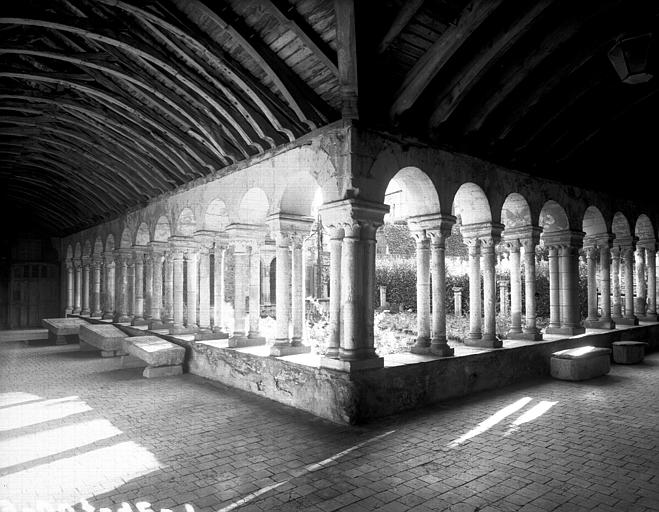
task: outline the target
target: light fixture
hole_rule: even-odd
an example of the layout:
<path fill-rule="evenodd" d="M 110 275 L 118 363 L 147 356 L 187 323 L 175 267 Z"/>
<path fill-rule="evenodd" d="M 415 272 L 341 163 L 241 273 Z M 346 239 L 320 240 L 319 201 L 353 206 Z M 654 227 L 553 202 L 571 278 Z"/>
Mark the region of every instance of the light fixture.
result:
<path fill-rule="evenodd" d="M 649 33 L 637 35 L 624 35 L 620 37 L 609 51 L 608 56 L 611 62 L 622 82 L 628 84 L 634 84 L 643 83 L 649 81 L 653 75 L 649 69 L 650 46 L 653 36 Z"/>

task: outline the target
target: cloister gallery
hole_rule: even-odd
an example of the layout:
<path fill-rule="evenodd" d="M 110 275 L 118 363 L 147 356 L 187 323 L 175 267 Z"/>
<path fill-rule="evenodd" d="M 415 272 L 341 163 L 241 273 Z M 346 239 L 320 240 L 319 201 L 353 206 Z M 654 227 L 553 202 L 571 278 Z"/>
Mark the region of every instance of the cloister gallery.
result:
<path fill-rule="evenodd" d="M 59 317 L 84 319 L 83 325 L 113 324 L 128 338 L 147 334 L 185 349 L 183 370 L 298 407 L 334 421 L 351 423 L 548 373 L 550 353 L 585 344 L 605 347 L 622 338 L 657 343 L 657 205 L 641 174 L 654 169 L 651 136 L 640 129 L 657 109 L 650 38 L 621 36 L 657 17 L 651 2 L 618 2 L 565 9 L 550 1 L 514 7 L 508 2 L 386 2 L 380 12 L 367 2 L 308 0 L 302 1 L 212 2 L 87 0 L 5 7 L 2 83 L 2 161 L 7 209 L 18 217 L 17 238 L 35 232 L 53 242 L 59 268 Z M 393 182 L 400 190 L 395 216 L 405 221 L 416 246 L 416 340 L 409 353 L 384 358 L 375 348 L 376 236 L 390 210 L 387 189 Z M 468 250 L 468 332 L 457 351 L 447 338 L 445 244 L 456 224 Z M 310 249 L 328 253 L 326 351 L 315 355 L 304 338 L 308 291 L 318 287 L 316 272 L 306 263 Z M 545 328 L 537 325 L 536 251 L 548 251 L 550 317 Z M 510 322 L 504 333 L 497 332 L 497 251 L 508 255 Z M 582 318 L 578 294 L 580 254 L 587 259 L 588 317 Z M 262 302 L 274 303 L 275 332 L 260 332 Z M 582 36 L 592 28 L 598 35 L 586 44 Z"/>

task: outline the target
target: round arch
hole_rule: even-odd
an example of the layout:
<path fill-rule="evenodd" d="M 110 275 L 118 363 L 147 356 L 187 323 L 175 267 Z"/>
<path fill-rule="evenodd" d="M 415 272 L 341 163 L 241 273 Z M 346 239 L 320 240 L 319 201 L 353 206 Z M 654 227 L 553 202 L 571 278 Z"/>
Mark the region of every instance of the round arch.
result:
<path fill-rule="evenodd" d="M 468 182 L 460 186 L 453 199 L 452 208 L 452 214 L 460 217 L 462 225 L 467 225 L 493 221 L 489 202 L 482 188 L 474 183 Z"/>
<path fill-rule="evenodd" d="M 153 239 L 154 241 L 165 242 L 171 237 L 171 230 L 170 223 L 168 219 L 164 214 L 158 218 L 155 225 Z"/>
<path fill-rule="evenodd" d="M 249 224 L 262 224 L 264 223 L 269 211 L 269 202 L 266 194 L 260 187 L 251 187 L 242 197 L 239 206 L 239 210 L 238 217 L 241 222 Z"/>
<path fill-rule="evenodd" d="M 384 203 L 391 207 L 388 216 L 391 221 L 405 220 L 411 217 L 436 213 L 440 213 L 440 202 L 435 186 L 427 174 L 417 167 L 406 167 L 401 169 L 391 178 L 385 190 Z"/>
<path fill-rule="evenodd" d="M 230 222 L 228 211 L 226 204 L 222 199 L 214 199 L 209 203 L 204 216 L 204 229 L 218 232 L 223 231 Z"/>
<path fill-rule="evenodd" d="M 511 229 L 532 226 L 532 216 L 530 207 L 528 202 L 524 196 L 518 193 L 511 193 L 506 197 L 501 210 L 501 221 L 505 228 L 506 229 Z"/>
<path fill-rule="evenodd" d="M 582 229 L 586 234 L 589 237 L 606 234 L 608 232 L 605 220 L 600 210 L 594 206 L 589 206 L 584 213 L 582 224 Z"/>
<path fill-rule="evenodd" d="M 553 200 L 548 200 L 543 206 L 540 213 L 539 225 L 545 233 L 570 230 L 570 225 L 569 220 L 565 209 L 560 204 Z"/>
<path fill-rule="evenodd" d="M 640 214 L 636 221 L 635 228 L 635 235 L 639 240 L 643 240 L 654 241 L 655 239 L 654 228 L 650 219 L 646 214 Z"/>
<path fill-rule="evenodd" d="M 192 236 L 196 228 L 196 221 L 192 209 L 186 206 L 181 212 L 178 217 L 176 224 L 176 234 L 183 236 Z"/>
<path fill-rule="evenodd" d="M 119 246 L 121 248 L 128 248 L 132 246 L 132 236 L 130 231 L 128 227 L 125 227 L 122 233 Z"/>
<path fill-rule="evenodd" d="M 114 235 L 111 233 L 107 235 L 105 243 L 105 252 L 111 253 L 110 252 L 114 251 L 115 247 L 115 244 Z"/>
<path fill-rule="evenodd" d="M 135 241 L 135 245 L 140 246 L 144 246 L 148 244 L 150 240 L 148 227 L 146 223 L 142 222 L 139 226 L 136 235 Z"/>

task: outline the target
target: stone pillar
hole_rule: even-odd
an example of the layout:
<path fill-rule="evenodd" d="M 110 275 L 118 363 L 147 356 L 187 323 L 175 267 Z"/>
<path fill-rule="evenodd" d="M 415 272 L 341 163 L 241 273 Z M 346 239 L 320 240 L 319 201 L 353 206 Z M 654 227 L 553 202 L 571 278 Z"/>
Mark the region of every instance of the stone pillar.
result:
<path fill-rule="evenodd" d="M 342 227 L 334 227 L 329 230 L 330 242 L 329 240 L 330 258 L 330 283 L 329 306 L 329 332 L 328 347 L 325 355 L 329 358 L 338 358 L 341 335 L 341 269 L 342 243 L 344 235 L 344 231 Z"/>
<path fill-rule="evenodd" d="M 480 239 L 474 238 L 464 242 L 468 245 L 469 263 L 469 332 L 464 344 L 471 345 L 477 340 L 480 340 L 482 336 L 481 327 L 481 284 L 480 261 Z"/>
<path fill-rule="evenodd" d="M 105 252 L 104 257 L 105 263 L 104 267 L 105 271 L 105 303 L 102 318 L 105 319 L 113 319 L 115 310 L 115 260 L 112 252 Z"/>
<path fill-rule="evenodd" d="M 302 342 L 304 324 L 305 302 L 304 292 L 303 259 L 303 237 L 299 234 L 292 236 L 291 243 L 292 268 L 291 275 L 291 314 L 292 330 L 291 345 L 294 347 L 300 346 Z"/>
<path fill-rule="evenodd" d="M 96 255 L 92 260 L 92 272 L 91 315 L 93 317 L 102 317 L 101 304 L 101 270 L 102 260 Z"/>
<path fill-rule="evenodd" d="M 213 333 L 223 333 L 225 329 L 225 317 L 224 313 L 225 293 L 225 268 L 226 246 L 223 241 L 216 240 L 214 246 L 214 281 L 214 291 Z"/>
<path fill-rule="evenodd" d="M 598 328 L 611 329 L 615 328 L 611 313 L 611 302 L 610 298 L 611 290 L 610 280 L 611 268 L 610 262 L 611 252 L 611 238 L 608 236 L 597 241 L 599 251 L 600 265 L 600 282 L 601 304 L 601 315 L 598 324 Z"/>
<path fill-rule="evenodd" d="M 185 326 L 188 331 L 198 331 L 197 317 L 198 297 L 198 249 L 195 247 L 188 247 L 184 254 L 187 273 L 187 313 Z"/>
<path fill-rule="evenodd" d="M 134 307 L 132 325 L 145 325 L 147 323 L 144 317 L 144 262 L 145 248 L 141 247 L 133 247 L 133 254 L 134 276 L 133 294 L 134 292 Z"/>
<path fill-rule="evenodd" d="M 65 263 L 67 275 L 66 286 L 67 286 L 66 295 L 66 299 L 65 316 L 67 316 L 73 312 L 74 306 L 74 265 L 72 260 L 68 259 Z"/>
<path fill-rule="evenodd" d="M 261 295 L 260 291 L 261 285 L 261 266 L 260 243 L 253 239 L 249 262 L 249 288 L 248 292 L 249 298 L 249 329 L 248 338 L 251 340 L 249 345 L 264 344 L 266 340 L 260 334 Z"/>
<path fill-rule="evenodd" d="M 498 280 L 499 288 L 499 296 L 500 310 L 500 314 L 504 316 L 508 315 L 508 292 L 509 280 Z"/>
<path fill-rule="evenodd" d="M 620 247 L 612 247 L 610 250 L 611 257 L 612 299 L 612 308 L 611 312 L 612 320 L 616 323 L 618 323 L 622 317 L 621 295 L 620 280 Z"/>
<path fill-rule="evenodd" d="M 210 251 L 211 247 L 207 244 L 201 244 L 199 251 L 199 327 L 200 335 L 211 333 L 210 314 Z"/>
<path fill-rule="evenodd" d="M 521 320 L 522 316 L 521 283 L 520 243 L 516 238 L 507 242 L 510 254 L 510 276 L 511 298 L 511 325 L 506 337 L 513 340 L 515 336 L 522 333 L 522 327 Z M 506 232 L 506 237 L 508 240 L 508 235 Z"/>
<path fill-rule="evenodd" d="M 73 260 L 74 262 L 74 306 L 72 314 L 76 315 L 80 315 L 82 309 L 81 305 L 82 297 L 82 261 L 78 258 Z"/>
<path fill-rule="evenodd" d="M 454 349 L 448 345 L 446 333 L 446 308 L 445 304 L 446 298 L 445 253 L 445 241 L 451 234 L 451 228 L 455 221 L 455 217 L 441 214 L 437 222 L 433 222 L 434 225 L 429 227 L 426 232 L 431 241 L 432 309 L 432 326 L 430 352 L 441 357 L 454 356 Z"/>
<path fill-rule="evenodd" d="M 463 312 L 462 311 L 462 287 L 454 287 L 452 288 L 454 295 L 454 311 L 456 316 L 462 316 Z"/>
<path fill-rule="evenodd" d="M 623 267 L 623 271 L 625 288 L 625 313 L 623 319 L 617 321 L 618 324 L 633 325 L 638 325 L 638 319 L 635 314 L 634 303 L 634 249 L 633 245 L 627 245 L 625 246 L 621 246 L 621 262 Z"/>
<path fill-rule="evenodd" d="M 172 267 L 173 281 L 172 285 L 173 295 L 173 301 L 172 305 L 173 319 L 172 325 L 170 329 L 170 333 L 175 334 L 184 332 L 184 302 L 183 298 L 184 290 L 184 271 L 183 250 L 179 248 L 173 247 L 170 253 Z"/>
<path fill-rule="evenodd" d="M 550 317 L 548 327 L 546 333 L 560 329 L 561 322 L 560 305 L 560 281 L 558 257 L 558 246 L 553 245 L 548 247 L 549 278 L 550 294 Z"/>
<path fill-rule="evenodd" d="M 128 291 L 128 281 L 127 268 L 129 255 L 125 251 L 125 249 L 120 249 L 115 252 L 115 275 L 116 279 L 115 286 L 115 303 L 114 322 L 119 323 L 123 323 L 131 321 L 127 311 Z"/>
<path fill-rule="evenodd" d="M 165 244 L 161 242 L 150 242 L 150 250 L 152 274 L 152 291 L 150 305 L 150 316 L 149 329 L 160 329 L 164 327 L 162 306 L 163 302 L 163 266 L 164 260 Z"/>
<path fill-rule="evenodd" d="M 85 256 L 82 259 L 82 288 L 81 307 L 80 316 L 90 316 L 90 269 L 91 261 L 89 257 Z"/>
<path fill-rule="evenodd" d="M 152 325 L 152 318 L 153 286 L 153 255 L 150 251 L 144 253 L 144 301 L 143 312 L 144 320 L 147 326 Z"/>
<path fill-rule="evenodd" d="M 646 303 L 646 287 L 645 264 L 645 248 L 638 244 L 635 254 L 635 272 L 634 279 L 636 280 L 637 288 L 636 299 L 635 297 L 634 306 L 635 314 L 640 318 L 645 317 L 647 304 Z"/>
<path fill-rule="evenodd" d="M 126 312 L 130 322 L 132 322 L 135 310 L 135 262 L 132 253 L 129 253 L 126 257 Z"/>
<path fill-rule="evenodd" d="M 524 249 L 525 283 L 525 325 L 523 329 L 523 333 L 524 339 L 535 341 L 542 340 L 542 335 L 536 324 L 536 273 L 535 250 L 539 240 L 539 229 L 533 229 L 532 233 L 521 241 Z"/>
<path fill-rule="evenodd" d="M 352 372 L 352 371 L 383 367 L 384 360 L 375 353 L 373 334 L 375 278 L 375 235 L 390 207 L 386 205 L 351 198 L 322 205 L 320 212 L 323 225 L 330 227 L 342 227 L 344 232 L 341 251 L 341 320 L 342 326 L 338 360 L 326 357 L 321 359 L 321 366 Z"/>
<path fill-rule="evenodd" d="M 231 346 L 237 346 L 236 344 L 240 342 L 244 342 L 243 338 L 246 338 L 247 333 L 246 324 L 246 313 L 245 300 L 248 294 L 250 248 L 244 241 L 234 242 L 234 327 L 230 342 Z"/>
<path fill-rule="evenodd" d="M 417 337 L 415 345 L 411 348 L 411 352 L 416 353 L 428 353 L 430 348 L 430 244 L 424 229 L 412 231 L 413 236 L 416 241 L 416 267 L 417 329 Z"/>
<path fill-rule="evenodd" d="M 590 246 L 585 248 L 587 259 L 587 283 L 588 315 L 585 321 L 585 327 L 596 327 L 599 319 L 598 313 L 597 288 L 597 278 L 596 273 L 598 249 L 594 246 Z"/>
<path fill-rule="evenodd" d="M 496 289 L 495 282 L 496 278 L 495 265 L 495 246 L 499 239 L 493 236 L 481 238 L 481 257 L 483 281 L 483 330 L 481 340 L 481 345 L 486 344 L 493 347 L 500 347 L 502 342 L 497 338 L 496 327 Z"/>
<path fill-rule="evenodd" d="M 166 254 L 164 262 L 164 295 L 163 300 L 164 308 L 161 314 L 162 323 L 169 326 L 173 326 L 174 320 L 174 257 L 171 249 L 169 249 Z"/>
<path fill-rule="evenodd" d="M 647 290 L 648 304 L 645 320 L 655 322 L 657 321 L 656 285 L 656 245 L 653 241 L 652 245 L 648 244 L 645 249 L 646 251 L 646 263 L 648 282 Z"/>
<path fill-rule="evenodd" d="M 291 270 L 290 245 L 290 237 L 285 233 L 280 231 L 275 233 L 276 247 L 276 327 L 275 340 L 274 344 L 271 348 L 271 355 L 285 355 L 280 351 L 289 345 L 290 302 L 290 274 Z"/>

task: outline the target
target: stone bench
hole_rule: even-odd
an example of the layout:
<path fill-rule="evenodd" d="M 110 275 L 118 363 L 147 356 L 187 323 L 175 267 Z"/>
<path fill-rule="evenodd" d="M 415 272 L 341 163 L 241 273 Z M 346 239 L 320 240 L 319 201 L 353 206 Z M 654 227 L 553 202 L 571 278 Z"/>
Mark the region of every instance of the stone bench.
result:
<path fill-rule="evenodd" d="M 49 318 L 41 320 L 42 326 L 48 329 L 49 333 L 49 340 L 54 342 L 57 345 L 63 345 L 69 343 L 79 343 L 79 330 L 82 325 L 90 325 L 87 321 L 78 317 L 66 317 L 64 318 Z"/>
<path fill-rule="evenodd" d="M 125 355 L 123 348 L 123 340 L 129 336 L 112 324 L 88 324 L 80 326 L 79 337 L 80 338 L 81 350 L 85 350 L 89 349 L 101 351 L 101 357 L 106 357 L 121 356 Z"/>
<path fill-rule="evenodd" d="M 553 353 L 550 361 L 550 373 L 555 379 L 577 381 L 584 380 L 607 374 L 610 368 L 611 349 L 588 346 L 559 351 Z"/>
<path fill-rule="evenodd" d="M 648 343 L 637 341 L 619 341 L 612 343 L 613 357 L 614 362 L 620 364 L 632 364 L 639 363 L 643 361 Z"/>
<path fill-rule="evenodd" d="M 147 364 L 142 375 L 147 378 L 166 376 L 178 375 L 182 374 L 182 365 L 185 355 L 185 349 L 180 346 L 162 339 L 156 336 L 138 336 L 125 338 L 122 343 L 123 351 L 143 361 Z"/>

